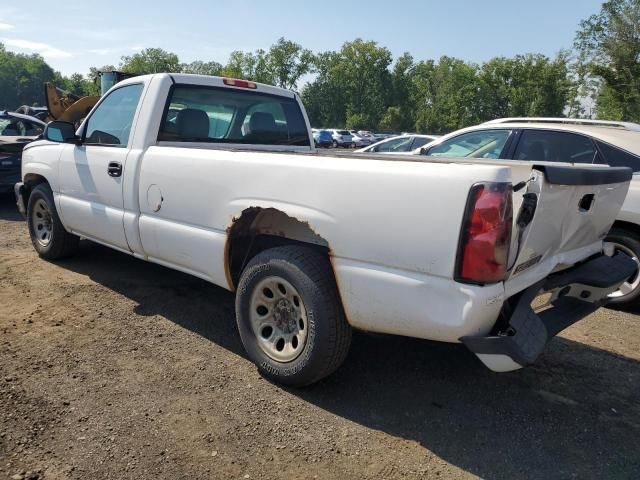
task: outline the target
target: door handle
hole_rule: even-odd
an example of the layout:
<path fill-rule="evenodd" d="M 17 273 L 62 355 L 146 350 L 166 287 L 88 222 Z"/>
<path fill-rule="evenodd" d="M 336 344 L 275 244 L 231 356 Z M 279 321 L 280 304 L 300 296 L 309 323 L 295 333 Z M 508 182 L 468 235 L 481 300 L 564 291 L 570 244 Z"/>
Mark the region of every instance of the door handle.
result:
<path fill-rule="evenodd" d="M 122 164 L 119 162 L 109 162 L 108 165 L 108 175 L 112 177 L 120 177 L 122 174 Z"/>

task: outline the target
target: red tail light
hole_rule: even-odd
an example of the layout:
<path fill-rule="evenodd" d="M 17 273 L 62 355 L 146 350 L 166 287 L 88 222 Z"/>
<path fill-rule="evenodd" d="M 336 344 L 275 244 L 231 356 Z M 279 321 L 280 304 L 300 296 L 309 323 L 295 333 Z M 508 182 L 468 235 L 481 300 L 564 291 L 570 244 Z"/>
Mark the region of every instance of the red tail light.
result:
<path fill-rule="evenodd" d="M 256 83 L 250 81 L 230 78 L 223 78 L 223 80 L 224 84 L 237 87 L 244 88 L 256 89 L 257 87 Z"/>
<path fill-rule="evenodd" d="M 456 280 L 465 283 L 485 284 L 504 281 L 506 274 L 512 227 L 512 187 L 510 183 L 478 183 L 471 188 L 461 234 L 456 273 Z"/>

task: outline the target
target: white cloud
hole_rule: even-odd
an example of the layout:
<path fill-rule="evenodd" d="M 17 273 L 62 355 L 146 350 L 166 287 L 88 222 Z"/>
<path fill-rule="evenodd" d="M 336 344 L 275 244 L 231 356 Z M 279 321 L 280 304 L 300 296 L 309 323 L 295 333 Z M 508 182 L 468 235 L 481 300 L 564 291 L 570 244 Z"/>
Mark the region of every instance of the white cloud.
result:
<path fill-rule="evenodd" d="M 15 26 L 11 24 L 3 22 L 0 22 L 0 31 L 4 31 L 13 29 Z"/>
<path fill-rule="evenodd" d="M 6 46 L 34 52 L 40 54 L 46 59 L 60 59 L 69 58 L 73 56 L 71 53 L 54 47 L 48 44 L 21 39 L 14 39 L 4 38 L 2 40 Z"/>
<path fill-rule="evenodd" d="M 144 49 L 144 47 L 140 45 L 134 45 L 129 47 L 129 49 L 132 51 L 140 51 Z"/>
<path fill-rule="evenodd" d="M 105 49 L 90 49 L 86 51 L 93 54 L 102 55 L 107 55 L 113 52 L 115 50 L 111 49 Z"/>

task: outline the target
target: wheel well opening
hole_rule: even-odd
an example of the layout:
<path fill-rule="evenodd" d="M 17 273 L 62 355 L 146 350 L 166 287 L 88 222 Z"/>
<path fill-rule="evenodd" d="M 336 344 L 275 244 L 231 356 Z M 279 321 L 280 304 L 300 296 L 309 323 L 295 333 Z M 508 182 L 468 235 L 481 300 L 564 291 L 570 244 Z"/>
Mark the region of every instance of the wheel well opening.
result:
<path fill-rule="evenodd" d="M 43 183 L 47 183 L 47 182 L 46 178 L 40 175 L 36 174 L 27 174 L 24 178 L 24 184 L 28 186 L 30 187 L 28 188 L 33 188 L 39 184 Z"/>
<path fill-rule="evenodd" d="M 640 238 L 640 225 L 629 222 L 618 220 L 613 223 L 612 229 L 616 229 L 625 230 L 635 234 Z"/>
<path fill-rule="evenodd" d="M 267 249 L 285 245 L 303 245 L 319 250 L 328 256 L 329 252 L 328 242 L 314 231 L 307 222 L 302 221 L 290 216 L 279 210 L 272 208 L 251 207 L 244 210 L 239 218 L 235 219 L 227 231 L 228 233 L 225 252 L 225 264 L 228 283 L 234 290 L 237 285 L 241 274 L 245 266 L 254 256 Z"/>
<path fill-rule="evenodd" d="M 44 183 L 48 183 L 45 177 L 37 174 L 26 174 L 23 181 L 24 185 L 21 193 L 26 207 L 32 190 L 38 185 Z"/>

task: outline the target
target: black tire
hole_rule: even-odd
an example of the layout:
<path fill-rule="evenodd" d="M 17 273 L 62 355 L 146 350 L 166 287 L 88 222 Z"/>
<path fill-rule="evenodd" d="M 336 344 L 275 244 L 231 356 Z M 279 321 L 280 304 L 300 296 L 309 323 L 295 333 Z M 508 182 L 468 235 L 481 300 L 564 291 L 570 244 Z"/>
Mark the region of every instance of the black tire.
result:
<path fill-rule="evenodd" d="M 333 146 L 334 148 L 338 148 L 338 146 L 339 146 L 337 141 L 335 140 L 333 140 Z"/>
<path fill-rule="evenodd" d="M 640 237 L 634 232 L 621 228 L 612 228 L 604 242 L 610 242 L 618 245 L 617 250 L 627 254 L 632 253 L 635 258 L 640 258 Z M 632 291 L 622 296 L 609 298 L 608 306 L 620 309 L 631 309 L 640 307 L 640 282 Z M 640 272 L 637 272 L 632 280 L 636 279 Z"/>
<path fill-rule="evenodd" d="M 248 264 L 242 273 L 236 295 L 236 318 L 242 342 L 249 357 L 257 366 L 262 375 L 282 384 L 298 387 L 309 385 L 333 373 L 342 363 L 347 355 L 351 340 L 351 328 L 345 317 L 332 270 L 326 257 L 313 249 L 301 246 L 283 246 L 266 250 L 255 256 Z M 286 363 L 275 360 L 268 355 L 258 343 L 258 339 L 252 327 L 250 314 L 252 294 L 261 281 L 275 276 L 282 278 L 296 289 L 306 310 L 308 329 L 302 351 L 296 358 Z"/>
<path fill-rule="evenodd" d="M 77 250 L 79 239 L 76 235 L 71 234 L 66 231 L 57 213 L 52 192 L 50 187 L 47 183 L 43 183 L 36 186 L 29 197 L 27 209 L 27 221 L 32 244 L 40 257 L 49 260 L 54 260 L 70 256 Z M 39 238 L 40 232 L 37 233 L 34 218 L 42 214 L 35 211 L 40 201 L 45 202 L 50 218 L 50 236 L 49 240 L 45 245 Z"/>

